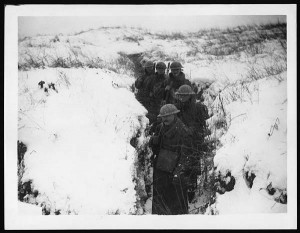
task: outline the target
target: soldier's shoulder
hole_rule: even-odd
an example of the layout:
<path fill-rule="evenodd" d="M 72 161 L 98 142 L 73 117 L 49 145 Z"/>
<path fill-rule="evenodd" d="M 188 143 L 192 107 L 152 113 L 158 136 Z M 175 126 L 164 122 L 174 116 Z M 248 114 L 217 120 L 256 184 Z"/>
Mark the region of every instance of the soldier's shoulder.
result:
<path fill-rule="evenodd" d="M 199 112 L 205 111 L 209 110 L 208 109 L 206 105 L 200 102 L 196 102 L 195 105 L 196 112 L 197 111 L 201 111 Z"/>
<path fill-rule="evenodd" d="M 195 102 L 195 106 L 198 108 L 202 108 L 203 106 L 204 105 L 200 102 Z"/>
<path fill-rule="evenodd" d="M 177 75 L 176 80 L 183 81 L 185 80 L 185 74 L 181 72 L 180 72 L 178 76 Z M 173 75 L 172 77 L 174 77 Z M 171 74 L 172 76 L 172 73 Z"/>
<path fill-rule="evenodd" d="M 205 104 L 198 102 L 197 102 L 195 106 L 196 106 L 196 108 L 197 114 L 205 119 L 208 119 L 209 118 L 208 113 L 208 108 Z"/>
<path fill-rule="evenodd" d="M 205 104 L 199 101 L 197 101 L 196 103 L 195 101 L 195 106 L 200 107 L 198 108 L 203 108 L 207 107 Z"/>
<path fill-rule="evenodd" d="M 191 88 L 192 86 L 192 90 L 193 89 L 191 81 L 188 79 L 184 78 L 184 82 L 185 84 L 190 86 Z"/>

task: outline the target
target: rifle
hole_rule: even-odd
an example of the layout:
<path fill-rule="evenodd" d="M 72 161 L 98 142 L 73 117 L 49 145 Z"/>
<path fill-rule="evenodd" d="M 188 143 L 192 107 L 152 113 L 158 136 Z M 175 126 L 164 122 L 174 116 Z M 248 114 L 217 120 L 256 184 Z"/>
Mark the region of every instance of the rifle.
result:
<path fill-rule="evenodd" d="M 169 75 L 170 66 L 170 62 L 168 62 L 167 71 L 167 73 L 165 74 Z"/>
<path fill-rule="evenodd" d="M 165 93 L 165 98 L 164 99 L 167 104 L 169 102 L 169 100 L 171 93 L 171 88 L 170 90 L 166 90 Z M 171 82 L 170 86 L 172 86 L 172 82 Z"/>
<path fill-rule="evenodd" d="M 164 93 L 163 97 L 163 101 L 161 102 L 167 103 L 169 99 L 170 95 L 170 90 L 165 90 Z M 169 74 L 170 66 L 170 62 L 168 62 L 167 71 L 167 77 Z"/>

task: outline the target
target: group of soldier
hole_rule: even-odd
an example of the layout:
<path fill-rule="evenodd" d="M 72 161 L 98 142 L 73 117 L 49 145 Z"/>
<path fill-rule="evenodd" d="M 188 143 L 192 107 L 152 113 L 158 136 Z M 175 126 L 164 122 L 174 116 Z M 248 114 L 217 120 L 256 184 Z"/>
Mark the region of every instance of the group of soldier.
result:
<path fill-rule="evenodd" d="M 196 101 L 196 92 L 191 83 L 185 76 L 182 70 L 182 66 L 180 62 L 175 61 L 167 65 L 163 62 L 154 63 L 148 60 L 144 66 L 144 74 L 135 81 L 135 86 L 137 90 L 136 97 L 139 102 L 149 111 L 147 115 L 151 127 L 150 132 L 151 136 L 149 145 L 153 153 L 153 187 L 152 214 L 163 214 L 168 215 L 188 213 L 188 203 L 193 200 L 197 186 L 197 176 L 201 174 L 200 163 L 201 154 L 204 149 L 203 144 L 206 131 L 206 120 L 209 117 L 207 107 L 200 101 Z"/>

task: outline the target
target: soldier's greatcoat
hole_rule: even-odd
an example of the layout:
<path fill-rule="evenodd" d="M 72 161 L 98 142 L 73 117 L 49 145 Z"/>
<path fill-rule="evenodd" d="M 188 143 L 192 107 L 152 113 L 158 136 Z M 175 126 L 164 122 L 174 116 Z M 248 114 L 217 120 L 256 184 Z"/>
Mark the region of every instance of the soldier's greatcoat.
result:
<path fill-rule="evenodd" d="M 174 104 L 180 112 L 179 111 L 178 116 L 184 124 L 192 130 L 193 134 L 193 139 L 197 141 L 197 143 L 201 143 L 203 141 L 205 132 L 206 124 L 206 120 L 209 118 L 208 111 L 207 107 L 203 104 L 199 102 L 196 103 L 195 98 L 191 96 L 191 99 L 186 102 L 181 102 L 177 99 L 175 104 Z"/>
<path fill-rule="evenodd" d="M 187 127 L 183 124 L 181 120 L 176 117 L 174 121 L 171 125 L 167 126 L 162 123 L 157 126 L 155 136 L 160 138 L 157 143 L 150 143 L 150 147 L 152 147 L 153 152 L 158 155 L 154 161 L 153 182 L 153 190 L 152 213 L 155 214 L 167 215 L 188 214 L 187 186 L 184 173 L 185 171 L 185 164 L 190 153 L 189 149 L 191 145 L 191 133 Z M 179 157 L 175 169 L 171 172 L 166 172 L 157 168 L 157 160 L 161 149 L 169 150 L 178 153 Z M 174 179 L 174 174 L 177 174 L 178 179 Z"/>
<path fill-rule="evenodd" d="M 159 112 L 163 98 L 165 87 L 165 83 L 167 79 L 167 75 L 164 74 L 160 75 L 156 72 L 149 80 L 147 87 L 149 94 L 150 92 L 149 105 L 149 110 L 148 116 L 149 114 L 150 125 L 153 121 L 154 123 L 157 119 L 157 115 L 159 114 Z"/>
<path fill-rule="evenodd" d="M 150 93 L 148 87 L 148 85 L 151 79 L 151 75 L 152 77 L 153 73 L 148 73 L 145 69 L 145 74 L 136 79 L 135 84 L 135 86 L 138 90 L 136 94 L 136 99 L 148 110 L 150 102 Z"/>
<path fill-rule="evenodd" d="M 206 121 L 209 117 L 207 107 L 203 104 L 199 102 L 197 104 L 194 97 L 190 97 L 192 98 L 186 102 L 180 102 L 179 100 L 174 104 L 180 112 L 178 114 L 178 118 L 180 118 L 185 125 L 190 129 L 192 133 L 192 137 L 193 153 L 189 156 L 188 168 L 186 169 L 186 173 L 190 179 L 189 183 L 189 187 L 193 190 L 197 187 L 197 175 L 201 175 L 200 160 L 204 154 L 203 152 L 207 149 L 203 145 L 205 135 L 206 131 Z"/>

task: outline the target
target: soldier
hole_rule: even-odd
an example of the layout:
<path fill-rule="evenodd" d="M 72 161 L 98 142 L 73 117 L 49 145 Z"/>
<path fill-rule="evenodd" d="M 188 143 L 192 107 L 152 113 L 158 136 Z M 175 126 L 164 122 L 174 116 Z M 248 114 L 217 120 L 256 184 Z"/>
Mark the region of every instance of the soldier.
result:
<path fill-rule="evenodd" d="M 166 68 L 166 64 L 163 62 L 159 62 L 156 64 L 156 68 L 157 72 L 153 75 L 151 77 L 149 80 L 147 89 L 148 88 L 150 99 L 149 116 L 150 124 L 158 122 L 157 121 L 157 116 L 159 112 L 161 106 L 161 102 L 163 98 L 164 92 L 164 85 L 167 79 L 167 75 L 165 73 Z"/>
<path fill-rule="evenodd" d="M 200 175 L 200 154 L 204 151 L 203 144 L 206 131 L 206 121 L 209 117 L 207 107 L 203 104 L 199 102 L 196 103 L 195 94 L 190 86 L 185 84 L 181 86 L 175 94 L 177 100 L 175 105 L 181 112 L 177 115 L 185 125 L 192 131 L 192 135 L 193 153 L 190 157 L 189 166 L 188 172 L 190 177 L 189 196 L 189 202 L 193 199 L 197 185 L 197 175 Z"/>
<path fill-rule="evenodd" d="M 189 153 L 190 153 L 191 141 L 191 132 L 176 115 L 180 111 L 172 104 L 167 104 L 161 107 L 158 117 L 162 118 L 162 122 L 157 126 L 155 134 L 151 138 L 149 144 L 152 149 L 154 155 L 153 172 L 153 189 L 152 214 L 160 214 L 169 215 L 186 214 L 188 213 L 187 190 L 187 181 L 185 171 Z"/>
<path fill-rule="evenodd" d="M 154 74 L 154 63 L 151 61 L 147 61 L 144 66 L 144 69 L 145 73 L 135 81 L 135 86 L 138 90 L 137 94 L 136 92 L 136 97 L 139 102 L 148 110 L 149 106 L 150 94 L 148 89 L 147 88 L 150 76 Z"/>
<path fill-rule="evenodd" d="M 175 99 L 174 94 L 181 85 L 186 84 L 191 86 L 191 82 L 185 78 L 185 74 L 182 71 L 183 66 L 182 66 L 180 62 L 175 62 L 177 61 L 173 62 L 172 62 L 170 66 L 171 71 L 165 85 L 166 86 L 165 89 L 164 103 L 174 103 L 175 101 Z"/>

